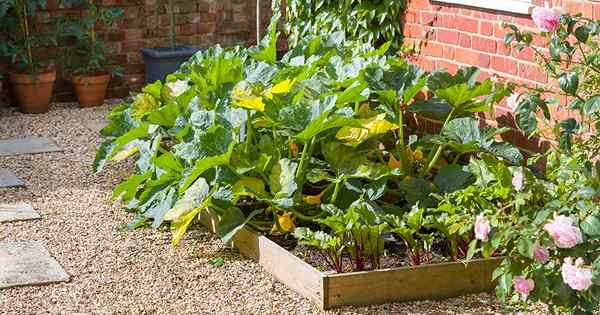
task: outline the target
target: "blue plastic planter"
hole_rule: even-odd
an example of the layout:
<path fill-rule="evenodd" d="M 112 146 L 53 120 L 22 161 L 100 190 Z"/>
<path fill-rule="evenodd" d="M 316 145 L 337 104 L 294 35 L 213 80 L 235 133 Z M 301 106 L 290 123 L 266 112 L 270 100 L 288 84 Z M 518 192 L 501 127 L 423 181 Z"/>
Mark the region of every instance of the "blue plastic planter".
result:
<path fill-rule="evenodd" d="M 200 49 L 190 46 L 178 46 L 173 49 L 169 48 L 144 48 L 140 51 L 142 52 L 145 64 L 145 75 L 146 83 L 151 83 L 157 80 L 163 81 L 167 75 L 178 70 L 181 64 L 186 61 Z"/>

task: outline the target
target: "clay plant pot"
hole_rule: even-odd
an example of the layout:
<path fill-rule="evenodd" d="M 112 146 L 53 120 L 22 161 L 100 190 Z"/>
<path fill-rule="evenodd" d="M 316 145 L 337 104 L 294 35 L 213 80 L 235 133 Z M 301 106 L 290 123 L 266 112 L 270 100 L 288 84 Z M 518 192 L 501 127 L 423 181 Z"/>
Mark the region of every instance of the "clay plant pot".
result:
<path fill-rule="evenodd" d="M 75 75 L 71 77 L 79 104 L 81 108 L 88 107 L 99 106 L 103 104 L 105 99 L 107 89 L 110 79 L 110 75 L 107 73 L 98 73 L 100 74 L 84 75 Z"/>
<path fill-rule="evenodd" d="M 39 113 L 46 113 L 49 109 L 49 103 L 53 92 L 54 82 L 56 78 L 56 73 L 54 69 L 43 73 L 33 75 L 14 72 L 9 72 L 9 76 L 17 100 L 23 113 L 28 113 L 32 114 Z"/>

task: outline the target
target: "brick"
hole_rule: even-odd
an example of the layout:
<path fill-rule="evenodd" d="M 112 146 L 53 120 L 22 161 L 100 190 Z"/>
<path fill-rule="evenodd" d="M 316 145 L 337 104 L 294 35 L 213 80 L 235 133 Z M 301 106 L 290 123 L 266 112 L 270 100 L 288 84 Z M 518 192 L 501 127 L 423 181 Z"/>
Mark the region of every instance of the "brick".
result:
<path fill-rule="evenodd" d="M 467 32 L 470 33 L 477 33 L 479 28 L 479 23 L 477 20 L 465 17 L 459 16 L 453 16 L 455 17 L 450 17 L 454 22 L 455 28 L 461 31 Z"/>
<path fill-rule="evenodd" d="M 459 45 L 462 47 L 466 48 L 470 48 L 472 47 L 471 40 L 471 36 L 468 35 L 463 33 L 460 33 L 459 36 Z"/>
<path fill-rule="evenodd" d="M 439 42 L 451 44 L 458 45 L 458 37 L 459 33 L 456 31 L 440 29 L 439 28 L 436 32 L 436 38 Z"/>
<path fill-rule="evenodd" d="M 431 42 L 425 45 L 422 50 L 422 53 L 427 56 L 438 57 L 443 57 L 443 45 L 437 43 Z"/>
<path fill-rule="evenodd" d="M 490 22 L 487 22 L 481 21 L 479 25 L 480 29 L 479 32 L 481 35 L 488 36 L 493 36 L 494 30 L 494 24 Z"/>
<path fill-rule="evenodd" d="M 493 70 L 513 75 L 517 75 L 518 73 L 518 69 L 517 62 L 508 58 L 499 56 L 492 56 L 490 65 Z"/>
<path fill-rule="evenodd" d="M 496 50 L 497 44 L 496 40 L 486 38 L 477 36 L 473 36 L 472 39 L 472 49 L 490 53 L 496 53 Z"/>

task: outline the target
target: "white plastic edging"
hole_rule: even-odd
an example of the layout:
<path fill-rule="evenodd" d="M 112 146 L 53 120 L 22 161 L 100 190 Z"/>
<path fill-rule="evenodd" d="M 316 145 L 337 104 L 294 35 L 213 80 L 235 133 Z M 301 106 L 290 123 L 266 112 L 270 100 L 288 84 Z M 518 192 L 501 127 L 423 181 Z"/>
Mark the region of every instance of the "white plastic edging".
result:
<path fill-rule="evenodd" d="M 527 0 L 432 0 L 432 2 L 441 3 L 445 3 L 461 5 L 474 7 L 492 10 L 495 10 L 513 13 L 529 15 L 531 11 L 534 6 L 531 1 Z"/>

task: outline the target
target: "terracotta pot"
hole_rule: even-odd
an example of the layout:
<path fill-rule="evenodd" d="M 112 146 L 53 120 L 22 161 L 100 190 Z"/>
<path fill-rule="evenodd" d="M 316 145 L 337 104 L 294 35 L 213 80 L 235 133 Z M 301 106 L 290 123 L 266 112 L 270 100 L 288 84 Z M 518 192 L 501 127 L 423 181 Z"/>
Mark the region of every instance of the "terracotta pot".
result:
<path fill-rule="evenodd" d="M 9 75 L 14 91 L 16 97 L 23 113 L 44 113 L 48 111 L 49 105 L 53 90 L 54 82 L 56 78 L 56 72 L 52 70 L 47 72 L 34 75 L 12 72 Z"/>
<path fill-rule="evenodd" d="M 103 73 L 101 74 L 72 76 L 72 80 L 76 93 L 77 98 L 81 107 L 86 107 L 99 106 L 103 104 L 105 99 L 107 88 L 111 76 L 107 73 Z"/>

